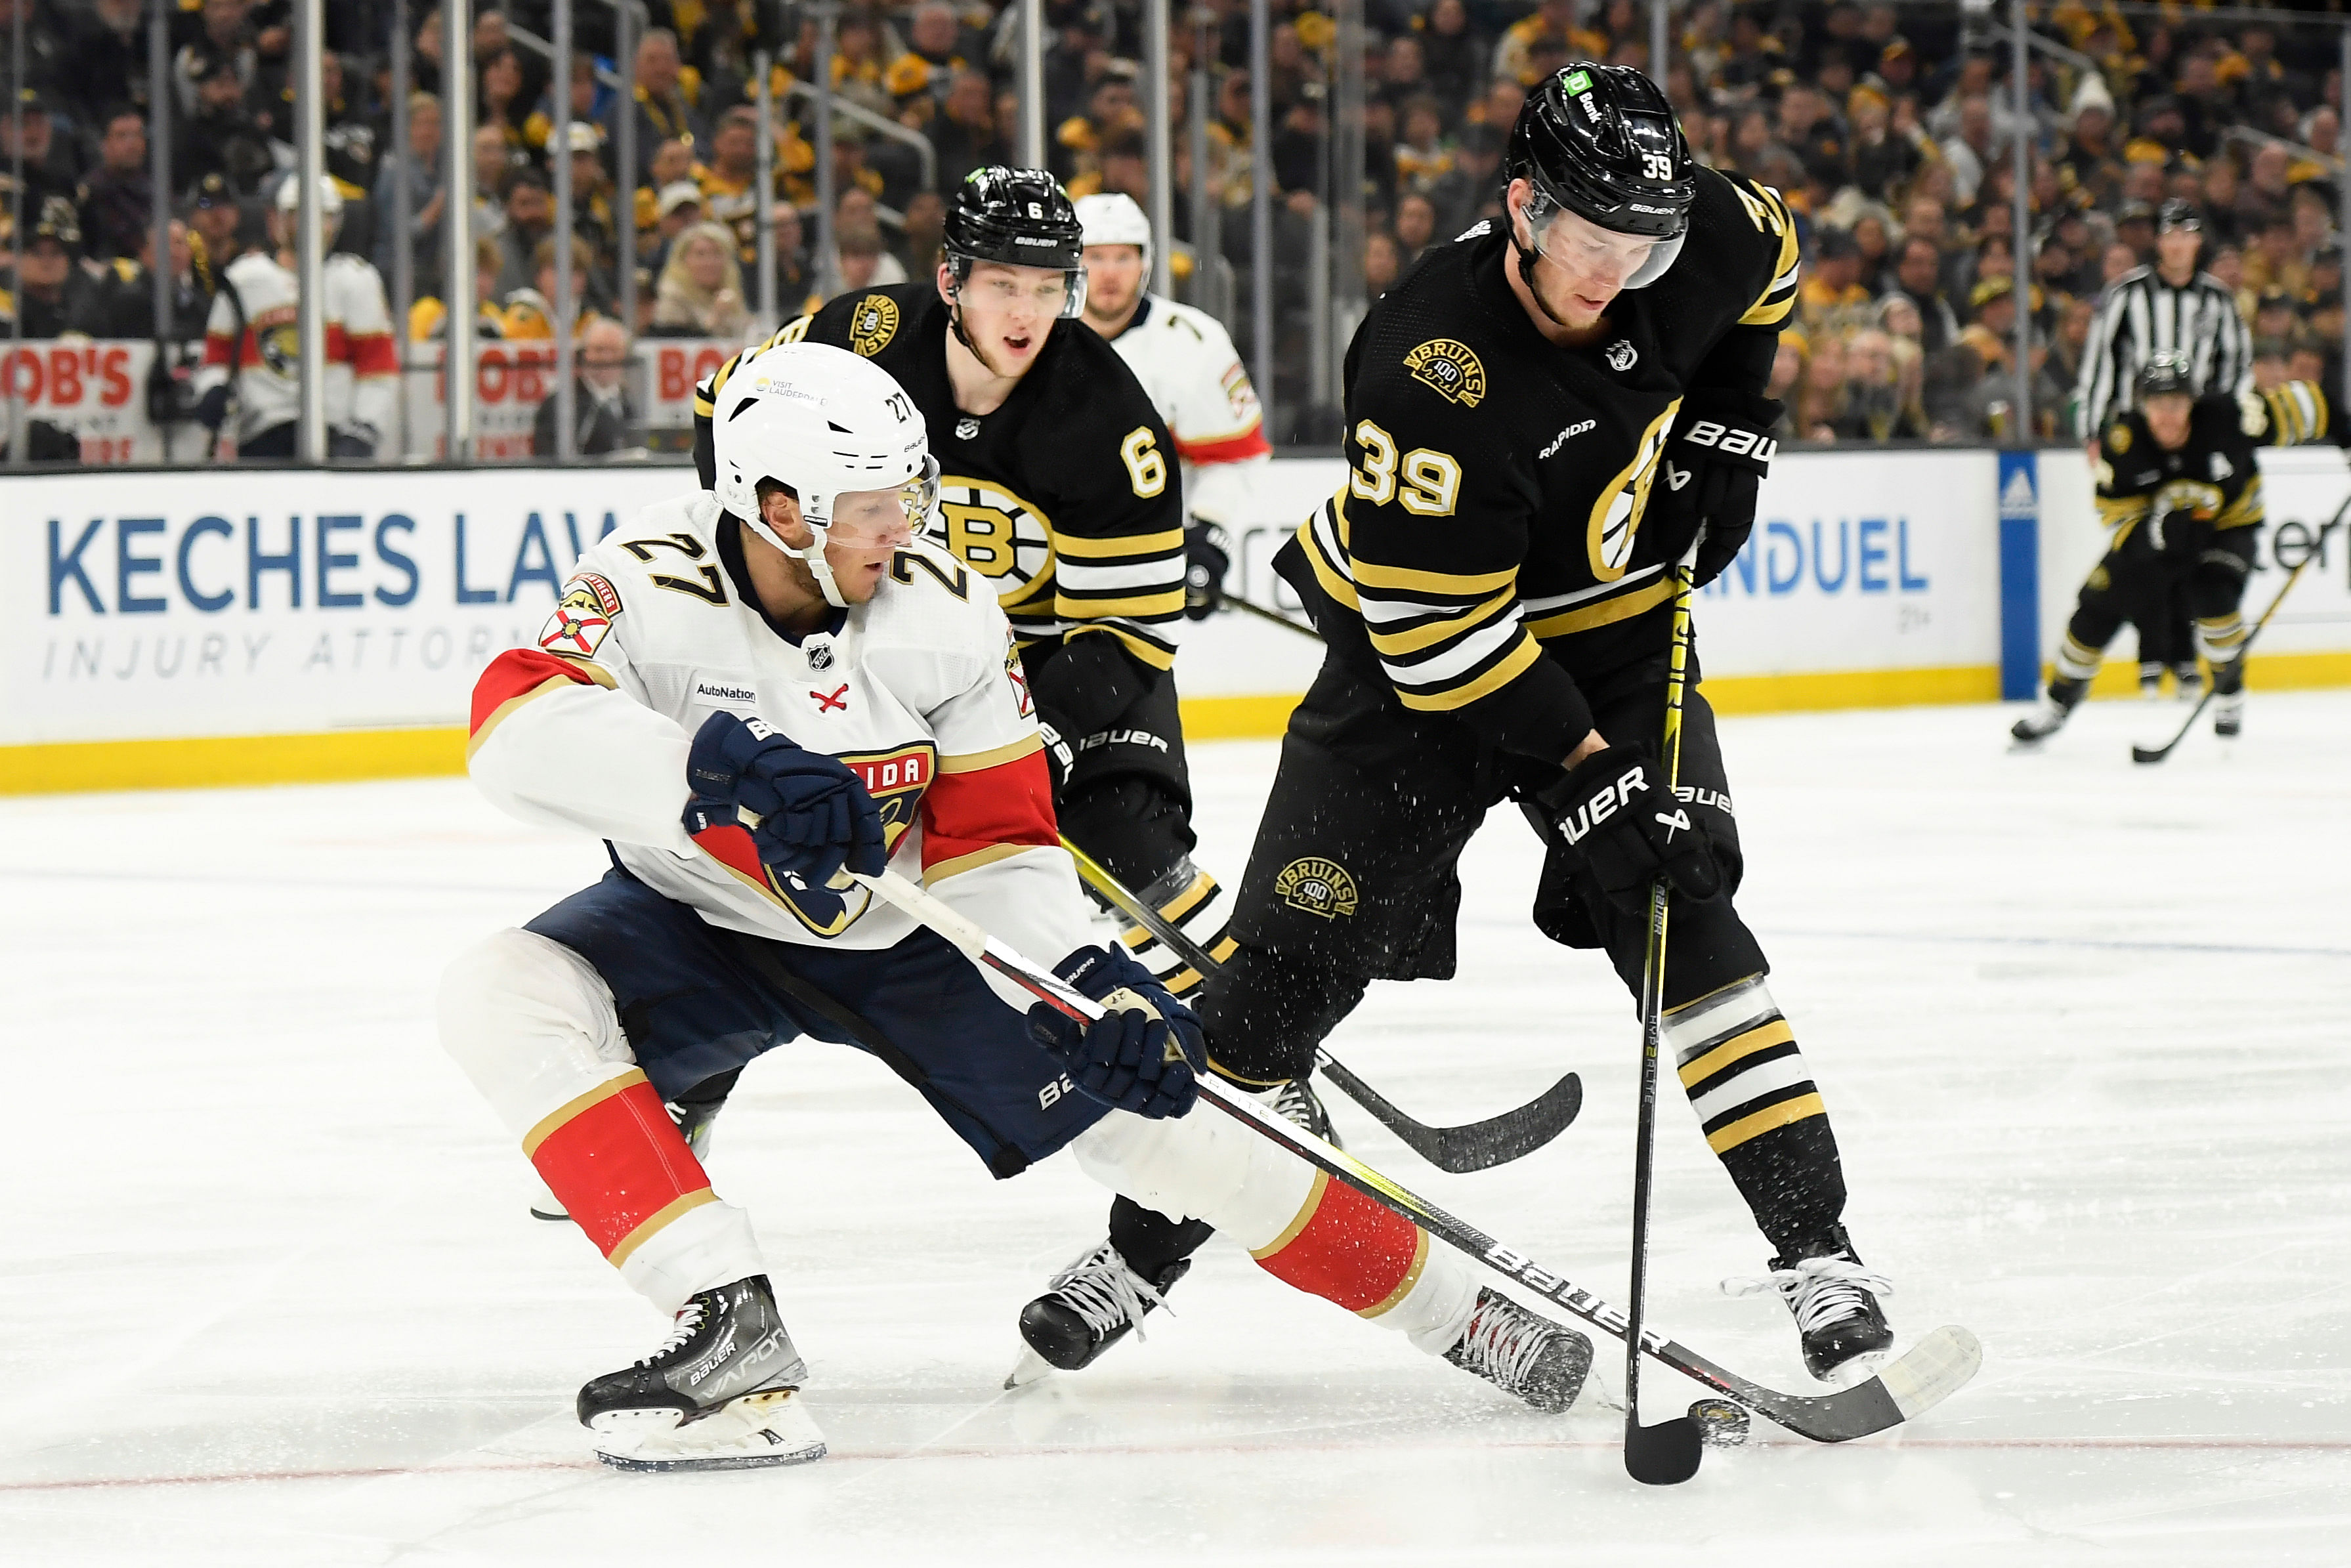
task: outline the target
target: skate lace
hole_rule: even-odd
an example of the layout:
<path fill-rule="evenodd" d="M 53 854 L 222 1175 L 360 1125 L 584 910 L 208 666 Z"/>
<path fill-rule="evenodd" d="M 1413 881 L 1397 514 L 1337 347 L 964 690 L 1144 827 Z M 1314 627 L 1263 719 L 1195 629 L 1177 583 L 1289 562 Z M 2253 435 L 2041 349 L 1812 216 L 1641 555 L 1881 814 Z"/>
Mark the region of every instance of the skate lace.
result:
<path fill-rule="evenodd" d="M 1270 1103 L 1273 1111 L 1302 1130 L 1320 1136 L 1326 1125 L 1322 1109 L 1304 1079 L 1293 1079 L 1283 1083 L 1273 1092 Z"/>
<path fill-rule="evenodd" d="M 1123 1322 L 1133 1322 L 1138 1340 L 1145 1339 L 1141 1324 L 1148 1305 L 1168 1307 L 1163 1294 L 1130 1269 L 1111 1243 L 1104 1242 L 1051 1280 L 1048 1289 L 1069 1302 L 1096 1334 L 1106 1334 Z"/>
<path fill-rule="evenodd" d="M 1788 1304 L 1801 1333 L 1811 1333 L 1827 1325 L 1865 1312 L 1869 1303 L 1863 1294 L 1891 1295 L 1895 1289 L 1886 1278 L 1847 1258 L 1832 1256 L 1802 1259 L 1792 1268 L 1775 1269 L 1760 1277 L 1731 1277 L 1721 1281 L 1724 1294 L 1738 1297 L 1777 1292 Z"/>
<path fill-rule="evenodd" d="M 651 1354 L 635 1364 L 639 1366 L 654 1366 L 686 1344 L 699 1330 L 706 1317 L 706 1309 L 700 1299 L 690 1300 L 677 1313 L 669 1337 Z"/>
<path fill-rule="evenodd" d="M 1496 1301 L 1479 1304 L 1459 1343 L 1460 1354 L 1495 1381 L 1514 1390 L 1522 1385 L 1556 1332 L 1553 1326 L 1504 1301 Z"/>

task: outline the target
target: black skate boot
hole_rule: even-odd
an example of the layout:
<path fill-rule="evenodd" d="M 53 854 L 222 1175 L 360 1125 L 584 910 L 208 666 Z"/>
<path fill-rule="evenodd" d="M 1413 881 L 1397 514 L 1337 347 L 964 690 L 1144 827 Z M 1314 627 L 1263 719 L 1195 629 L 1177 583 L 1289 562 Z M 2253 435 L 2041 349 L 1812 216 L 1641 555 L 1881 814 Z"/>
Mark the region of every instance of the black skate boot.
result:
<path fill-rule="evenodd" d="M 1138 1326 L 1144 1315 L 1165 1303 L 1165 1296 L 1192 1267 L 1189 1258 L 1172 1260 L 1154 1278 L 1146 1278 L 1132 1270 L 1112 1242 L 1100 1243 L 1051 1280 L 1047 1292 L 1024 1306 L 1018 1323 L 1028 1352 L 1005 1385 L 1020 1386 L 1052 1370 L 1076 1371 L 1088 1365 Z"/>
<path fill-rule="evenodd" d="M 2142 700 L 2152 702 L 2160 700 L 2162 694 L 2162 676 L 2166 666 L 2159 661 L 2142 661 L 2138 667 L 2139 690 Z"/>
<path fill-rule="evenodd" d="M 2240 736 L 2245 704 L 2242 658 L 2215 667 L 2213 671 L 2213 688 L 2214 734 L 2220 738 L 2232 739 Z"/>
<path fill-rule="evenodd" d="M 2204 690 L 2204 676 L 2201 668 L 2191 661 L 2172 665 L 2176 699 L 2192 705 L 2202 697 Z"/>
<path fill-rule="evenodd" d="M 1445 1359 L 1547 1413 L 1563 1413 L 1573 1406 L 1590 1370 L 1593 1344 L 1583 1333 L 1542 1317 L 1494 1290 L 1481 1287 L 1473 1313 L 1459 1340 L 1445 1354 Z"/>
<path fill-rule="evenodd" d="M 1816 1379 L 1843 1385 L 1860 1381 L 1890 1352 L 1893 1335 L 1876 1296 L 1893 1293 L 1890 1281 L 1862 1265 L 1840 1226 L 1823 1239 L 1771 1260 L 1769 1275 L 1760 1279 L 1736 1279 L 1723 1281 L 1727 1295 L 1777 1293 L 1785 1301 L 1799 1329 L 1806 1368 Z"/>
<path fill-rule="evenodd" d="M 2011 732 L 2013 740 L 2022 745 L 2032 745 L 2043 741 L 2064 727 L 2089 686 L 2086 680 L 2059 678 L 2050 683 L 2041 706 L 2032 714 L 2015 723 Z"/>
<path fill-rule="evenodd" d="M 578 1419 L 599 1434 L 598 1457 L 614 1468 L 637 1470 L 724 1469 L 804 1463 L 824 1457 L 825 1438 L 797 1397 L 808 1372 L 779 1317 L 767 1277 L 755 1275 L 695 1295 L 677 1312 L 672 1335 L 654 1354 L 628 1368 L 591 1379 L 577 1396 Z"/>
<path fill-rule="evenodd" d="M 698 1162 L 707 1162 L 715 1120 L 741 1073 L 739 1068 L 712 1077 L 664 1105 Z M 532 1201 L 529 1211 L 534 1218 L 553 1222 L 567 1221 L 570 1218 L 559 1200 L 542 1186 L 539 1197 Z"/>

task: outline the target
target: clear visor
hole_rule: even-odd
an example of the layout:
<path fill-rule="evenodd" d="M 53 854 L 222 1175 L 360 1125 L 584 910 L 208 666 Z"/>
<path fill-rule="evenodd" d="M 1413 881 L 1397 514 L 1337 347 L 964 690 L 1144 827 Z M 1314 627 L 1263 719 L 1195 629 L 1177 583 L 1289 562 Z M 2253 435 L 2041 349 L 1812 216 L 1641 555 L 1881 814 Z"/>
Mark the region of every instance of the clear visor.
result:
<path fill-rule="evenodd" d="M 923 474 L 894 488 L 843 492 L 833 497 L 831 515 L 824 522 L 828 541 L 853 549 L 877 549 L 902 548 L 915 539 L 935 505 L 940 470 L 935 457 L 925 456 Z"/>
<path fill-rule="evenodd" d="M 1058 319 L 1072 319 L 1081 315 L 1087 295 L 1087 275 L 1082 266 L 1068 270 L 997 263 L 967 261 L 956 287 L 962 302 L 981 304 L 985 308 L 1009 308 L 1019 304 L 1029 304 Z"/>
<path fill-rule="evenodd" d="M 1527 201 L 1524 210 L 1536 248 L 1542 256 L 1580 277 L 1614 276 L 1619 287 L 1643 271 L 1663 241 L 1605 229 L 1577 214 L 1554 206 L 1539 191 Z"/>

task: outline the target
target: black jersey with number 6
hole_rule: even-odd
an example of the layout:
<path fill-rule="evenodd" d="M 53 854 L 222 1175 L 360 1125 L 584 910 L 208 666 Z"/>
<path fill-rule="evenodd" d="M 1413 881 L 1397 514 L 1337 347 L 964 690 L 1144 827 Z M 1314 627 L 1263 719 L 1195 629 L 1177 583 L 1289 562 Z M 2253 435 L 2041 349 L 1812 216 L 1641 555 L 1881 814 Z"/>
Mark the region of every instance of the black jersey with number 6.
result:
<path fill-rule="evenodd" d="M 1564 350 L 1542 336 L 1510 288 L 1503 268 L 1519 265 L 1500 227 L 1487 224 L 1433 251 L 1374 304 L 1346 354 L 1346 484 L 1306 522 L 1277 564 L 1307 597 L 1338 653 L 1414 710 L 1453 714 L 1490 743 L 1556 764 L 1592 729 L 1591 708 L 1580 684 L 1660 653 L 1668 640 L 1670 568 L 1640 528 L 1660 454 L 1686 394 L 1701 387 L 1760 395 L 1770 375 L 1779 329 L 1796 297 L 1798 238 L 1787 207 L 1772 189 L 1700 168 L 1687 241 L 1672 268 L 1654 285 L 1616 297 L 1597 342 Z"/>
<path fill-rule="evenodd" d="M 1170 437 L 1145 392 L 1113 348 L 1079 321 L 1061 321 L 1002 407 L 977 418 L 956 409 L 946 362 L 948 310 L 928 281 L 844 294 L 730 361 L 696 389 L 695 461 L 706 488 L 714 473 L 708 426 L 716 396 L 739 364 L 769 346 L 804 340 L 849 349 L 877 362 L 904 386 L 923 413 L 943 477 L 932 536 L 993 585 L 1024 651 L 1094 632 L 1111 636 L 1148 672 L 1170 669 L 1182 621 L 1186 561 L 1182 502 Z"/>

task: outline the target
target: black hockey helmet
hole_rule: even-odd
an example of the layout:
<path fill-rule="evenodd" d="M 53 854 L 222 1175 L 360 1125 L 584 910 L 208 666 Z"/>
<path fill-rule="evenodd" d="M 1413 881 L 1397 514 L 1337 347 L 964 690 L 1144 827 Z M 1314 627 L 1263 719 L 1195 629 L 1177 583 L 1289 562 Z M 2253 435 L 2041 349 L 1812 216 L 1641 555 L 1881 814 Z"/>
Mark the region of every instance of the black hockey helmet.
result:
<path fill-rule="evenodd" d="M 1556 210 L 1569 210 L 1604 229 L 1665 242 L 1627 287 L 1642 287 L 1665 271 L 1686 234 L 1697 187 L 1692 157 L 1668 101 L 1653 81 L 1636 68 L 1586 62 L 1566 66 L 1542 82 L 1526 100 L 1512 128 L 1502 165 L 1505 182 L 1524 177 L 1537 192 L 1528 215 L 1538 231 Z"/>
<path fill-rule="evenodd" d="M 2177 350 L 2161 350 L 2150 355 L 2135 377 L 2134 389 L 2137 399 L 2142 403 L 2149 397 L 2168 394 L 2194 396 L 2195 389 L 2191 362 L 2186 353 Z"/>
<path fill-rule="evenodd" d="M 975 169 L 956 190 L 944 218 L 944 247 L 956 288 L 962 287 L 977 262 L 1059 269 L 1064 274 L 1067 291 L 1061 316 L 1072 319 L 1081 311 L 1085 295 L 1082 228 L 1072 204 L 1050 174 L 1043 170 L 989 165 Z"/>

